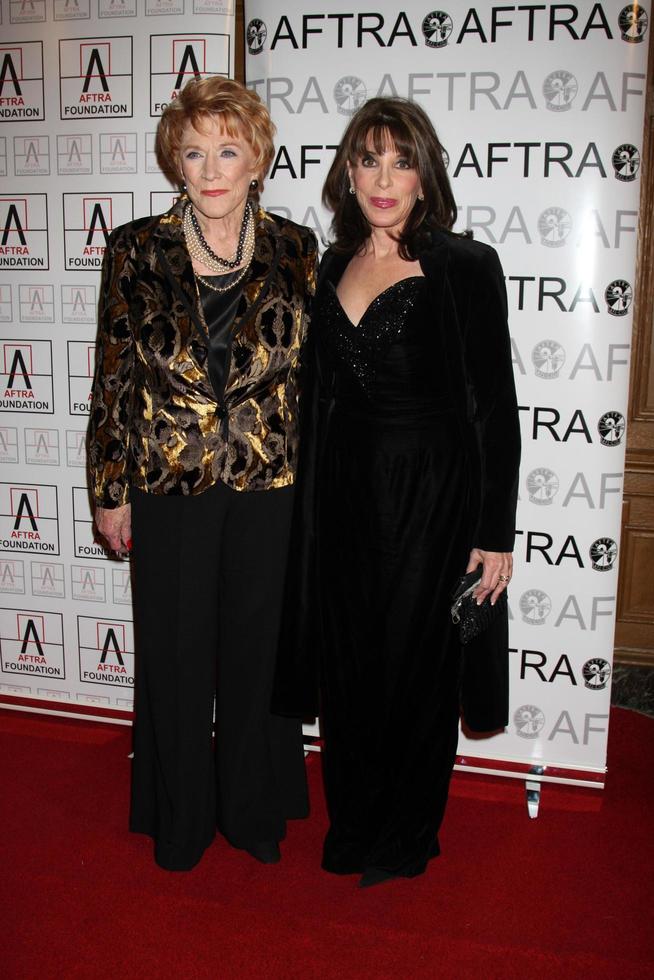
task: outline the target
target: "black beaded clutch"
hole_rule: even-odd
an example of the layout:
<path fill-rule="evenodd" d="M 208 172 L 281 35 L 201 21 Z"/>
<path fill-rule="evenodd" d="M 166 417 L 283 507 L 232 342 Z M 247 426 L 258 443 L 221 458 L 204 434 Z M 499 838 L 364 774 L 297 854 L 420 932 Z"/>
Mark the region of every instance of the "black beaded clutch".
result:
<path fill-rule="evenodd" d="M 484 566 L 480 565 L 475 569 L 460 578 L 452 594 L 451 614 L 453 623 L 459 625 L 460 641 L 465 645 L 488 628 L 494 621 L 507 612 L 507 591 L 503 590 L 493 606 L 487 596 L 482 604 L 478 605 L 473 593 L 482 576 Z"/>

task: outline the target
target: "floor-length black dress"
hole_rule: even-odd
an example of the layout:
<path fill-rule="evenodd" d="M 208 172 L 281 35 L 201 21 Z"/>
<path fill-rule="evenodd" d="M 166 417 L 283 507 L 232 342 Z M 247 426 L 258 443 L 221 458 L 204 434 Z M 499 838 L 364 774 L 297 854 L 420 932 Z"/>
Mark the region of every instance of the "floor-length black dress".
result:
<path fill-rule="evenodd" d="M 318 529 L 323 641 L 321 672 L 325 783 L 331 825 L 324 845 L 323 868 L 338 873 L 355 873 L 375 868 L 406 876 L 418 875 L 438 852 L 437 835 L 444 811 L 457 742 L 460 647 L 449 614 L 450 594 L 456 578 L 464 572 L 471 543 L 465 521 L 468 479 L 466 456 L 454 409 L 444 355 L 433 327 L 425 278 L 413 275 L 386 289 L 371 303 L 358 325 L 351 324 L 330 281 L 320 293 L 313 328 L 334 380 L 334 402 L 322 460 Z"/>

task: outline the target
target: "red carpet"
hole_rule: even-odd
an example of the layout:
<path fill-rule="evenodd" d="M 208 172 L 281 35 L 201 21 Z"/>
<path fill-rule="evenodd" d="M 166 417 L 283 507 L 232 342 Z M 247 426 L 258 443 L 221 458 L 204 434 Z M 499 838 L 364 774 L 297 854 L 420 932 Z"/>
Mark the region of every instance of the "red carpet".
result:
<path fill-rule="evenodd" d="M 309 759 L 313 814 L 310 820 L 292 824 L 281 865 L 264 867 L 218 840 L 193 873 L 168 874 L 152 864 L 150 840 L 126 833 L 129 736 L 128 729 L 0 711 L 2 799 L 0 818 L 2 910 L 0 969 L 3 978 L 103 978 L 248 980 L 456 978 L 612 978 L 654 978 L 653 812 L 654 720 L 622 709 L 612 709 L 608 784 L 605 792 L 545 785 L 539 819 L 527 819 L 522 783 L 456 775 L 441 841 L 443 854 L 422 877 L 359 891 L 355 878 L 336 878 L 319 870 L 320 841 L 326 824 L 317 757 Z"/>

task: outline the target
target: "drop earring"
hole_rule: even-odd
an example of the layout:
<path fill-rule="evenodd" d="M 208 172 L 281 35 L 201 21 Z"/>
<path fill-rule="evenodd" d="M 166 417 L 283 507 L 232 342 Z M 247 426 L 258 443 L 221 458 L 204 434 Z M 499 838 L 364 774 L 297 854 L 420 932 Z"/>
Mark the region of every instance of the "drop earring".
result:
<path fill-rule="evenodd" d="M 250 183 L 249 187 L 252 192 L 256 191 L 259 187 L 259 183 L 258 179 L 253 179 Z"/>
<path fill-rule="evenodd" d="M 349 192 L 351 195 L 355 195 L 356 192 L 354 187 L 351 184 L 349 187 Z"/>

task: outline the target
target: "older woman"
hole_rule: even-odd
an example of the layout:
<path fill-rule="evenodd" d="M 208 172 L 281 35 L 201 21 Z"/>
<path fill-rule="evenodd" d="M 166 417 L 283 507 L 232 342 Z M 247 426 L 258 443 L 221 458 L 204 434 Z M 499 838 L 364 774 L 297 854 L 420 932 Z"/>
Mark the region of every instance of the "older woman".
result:
<path fill-rule="evenodd" d="M 312 333 L 313 412 L 306 403 L 307 442 L 302 435 L 301 484 L 293 559 L 289 564 L 288 603 L 275 704 L 283 711 L 312 713 L 318 708 L 312 651 L 319 651 L 325 755 L 324 774 L 331 825 L 324 845 L 323 868 L 339 874 L 359 873 L 364 887 L 394 877 L 419 875 L 439 849 L 437 835 L 445 807 L 456 747 L 460 695 L 469 727 L 483 731 L 499 728 L 507 721 L 507 619 L 502 616 L 463 652 L 450 615 L 451 593 L 459 576 L 484 564 L 476 600 L 494 603 L 511 577 L 520 439 L 501 266 L 494 249 L 451 232 L 457 213 L 437 137 L 423 109 L 405 100 L 376 98 L 364 105 L 349 123 L 323 188 L 325 204 L 334 212 L 335 241 L 322 260 Z"/>
<path fill-rule="evenodd" d="M 272 122 L 257 96 L 235 81 L 214 77 L 188 83 L 161 118 L 157 143 L 164 166 L 183 189 L 178 202 L 165 214 L 132 222 L 114 231 L 106 252 L 89 439 L 90 472 L 97 530 L 116 553 L 133 549 L 136 644 L 136 686 L 131 829 L 154 837 L 156 863 L 170 870 L 191 869 L 220 829 L 229 842 L 268 864 L 277 861 L 287 818 L 306 816 L 307 806 L 300 723 L 271 715 L 269 707 L 296 466 L 298 358 L 307 325 L 307 301 L 314 289 L 316 245 L 311 231 L 258 209 L 255 199 L 274 152 Z M 215 748 L 212 737 L 215 699 Z"/>

